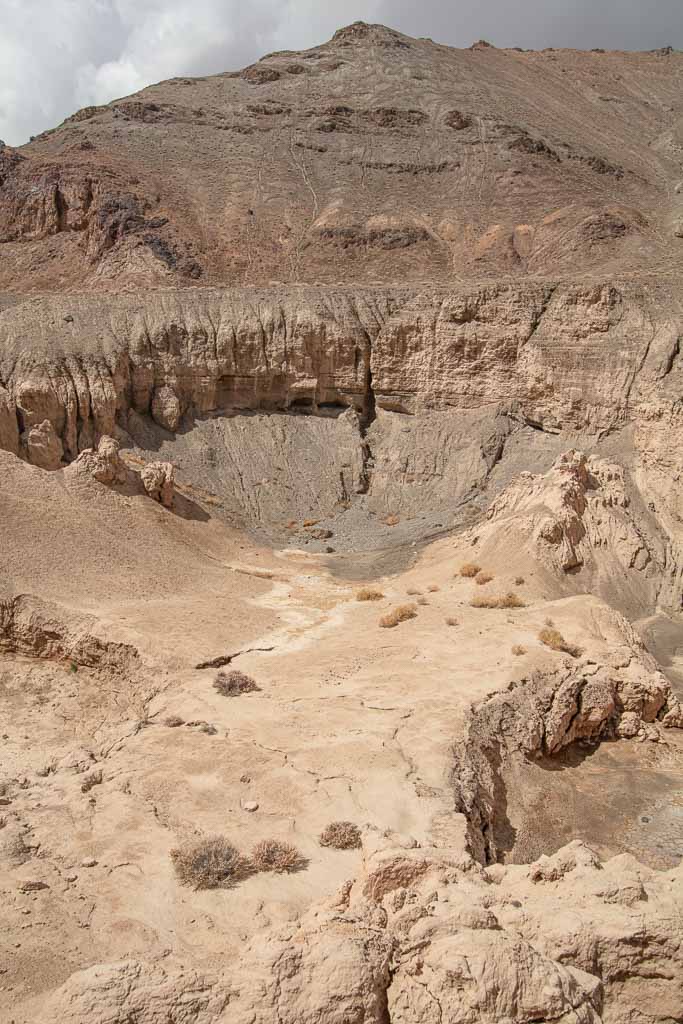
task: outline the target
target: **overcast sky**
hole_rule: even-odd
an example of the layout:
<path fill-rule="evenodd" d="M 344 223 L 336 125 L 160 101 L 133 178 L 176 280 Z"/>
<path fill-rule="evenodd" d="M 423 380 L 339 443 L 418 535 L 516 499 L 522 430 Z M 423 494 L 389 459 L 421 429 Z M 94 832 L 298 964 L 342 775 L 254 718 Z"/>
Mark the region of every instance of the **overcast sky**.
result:
<path fill-rule="evenodd" d="M 0 0 L 0 138 L 16 146 L 83 106 L 108 102 L 159 80 L 180 75 L 200 75 L 238 68 L 275 49 L 301 49 L 328 39 L 336 28 L 358 19 L 383 23 L 404 32 L 463 47 L 482 37 L 499 46 L 649 49 L 667 44 L 683 50 L 683 0 L 402 0 Z"/>

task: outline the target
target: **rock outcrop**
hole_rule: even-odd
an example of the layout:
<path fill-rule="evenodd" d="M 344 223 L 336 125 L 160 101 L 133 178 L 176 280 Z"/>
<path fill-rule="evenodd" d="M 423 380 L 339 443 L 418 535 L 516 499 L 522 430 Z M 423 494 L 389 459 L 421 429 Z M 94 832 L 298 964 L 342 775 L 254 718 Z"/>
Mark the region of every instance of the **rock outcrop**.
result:
<path fill-rule="evenodd" d="M 104 434 L 100 439 L 96 448 L 85 449 L 78 457 L 73 465 L 76 472 L 83 471 L 91 475 L 95 480 L 106 485 L 120 484 L 126 481 L 127 469 L 120 457 L 120 442 Z"/>
<path fill-rule="evenodd" d="M 104 640 L 96 635 L 96 618 L 72 613 L 63 607 L 28 594 L 0 599 L 0 653 L 20 655 L 27 658 L 68 662 L 76 668 L 81 665 L 130 675 L 140 670 L 140 660 L 137 650 L 131 645 Z"/>
<path fill-rule="evenodd" d="M 624 855 L 602 864 L 589 848 L 577 842 L 528 866 L 484 869 L 437 848 L 405 849 L 395 844 L 398 837 L 366 835 L 364 872 L 329 905 L 313 909 L 298 923 L 262 934 L 241 957 L 210 982 L 192 971 L 131 961 L 97 967 L 73 976 L 56 992 L 42 1021 L 58 1019 L 73 1024 L 99 1024 L 132 1016 L 142 1024 L 165 1020 L 211 1024 L 271 1024 L 335 1024 L 343 1020 L 375 1024 L 426 1024 L 510 1021 L 551 1020 L 569 1024 L 626 1024 L 635 1019 L 651 1024 L 675 1019 L 683 998 L 683 969 L 677 923 L 683 907 L 682 869 L 658 875 Z"/>
<path fill-rule="evenodd" d="M 618 613 L 604 606 L 597 613 L 605 629 L 622 637 L 622 645 L 615 650 L 607 664 L 588 658 L 566 656 L 562 667 L 547 669 L 511 683 L 506 693 L 496 694 L 473 709 L 462 743 L 455 745 L 452 775 L 456 808 L 466 817 L 470 852 L 482 863 L 489 864 L 499 859 L 496 836 L 498 819 L 505 814 L 506 793 L 505 778 L 514 759 L 551 758 L 576 742 L 593 746 L 605 738 L 634 738 L 659 740 L 658 725 L 676 728 L 681 718 L 681 706 L 668 681 L 629 623 Z"/>
<path fill-rule="evenodd" d="M 160 462 L 156 461 L 147 464 L 141 471 L 140 476 L 142 484 L 147 494 L 167 508 L 171 508 L 173 503 L 174 483 L 174 466 L 167 462 Z"/>

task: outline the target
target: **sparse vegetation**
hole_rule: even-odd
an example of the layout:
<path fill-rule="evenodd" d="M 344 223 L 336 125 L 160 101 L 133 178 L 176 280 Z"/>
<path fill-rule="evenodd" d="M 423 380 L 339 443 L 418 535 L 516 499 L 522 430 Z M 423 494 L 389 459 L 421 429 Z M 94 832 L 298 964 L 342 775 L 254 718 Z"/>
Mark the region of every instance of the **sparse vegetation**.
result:
<path fill-rule="evenodd" d="M 400 623 L 417 617 L 417 609 L 415 604 L 407 604 L 398 606 L 393 609 L 379 620 L 379 625 L 383 628 L 392 628 L 396 626 Z"/>
<path fill-rule="evenodd" d="M 305 519 L 303 522 L 303 528 L 310 528 L 316 526 L 320 521 L 316 519 Z"/>
<path fill-rule="evenodd" d="M 197 728 L 202 732 L 208 735 L 215 735 L 217 731 L 216 727 L 204 720 L 194 720 L 186 723 L 187 727 L 193 728 Z"/>
<path fill-rule="evenodd" d="M 384 599 L 384 593 L 377 588 L 368 586 L 360 589 L 356 594 L 356 600 L 361 602 L 376 601 Z"/>
<path fill-rule="evenodd" d="M 392 527 L 399 524 L 400 518 L 394 514 L 390 514 L 385 517 L 384 521 L 385 525 Z"/>
<path fill-rule="evenodd" d="M 258 686 L 253 678 L 238 670 L 232 670 L 228 672 L 219 672 L 214 679 L 213 686 L 223 697 L 231 697 L 238 696 L 242 694 L 259 690 Z"/>
<path fill-rule="evenodd" d="M 211 889 L 228 887 L 245 877 L 249 872 L 249 863 L 232 844 L 223 836 L 215 836 L 188 841 L 170 851 L 170 855 L 176 874 L 182 884 L 191 886 L 195 889 Z"/>
<path fill-rule="evenodd" d="M 526 648 L 523 646 L 518 644 L 514 644 L 511 649 L 512 654 L 516 656 L 523 656 L 526 652 Z"/>
<path fill-rule="evenodd" d="M 459 570 L 459 576 L 466 578 L 475 578 L 481 571 L 481 567 L 475 563 L 464 563 Z"/>
<path fill-rule="evenodd" d="M 472 599 L 470 605 L 475 608 L 502 609 L 512 609 L 525 607 L 525 602 L 515 593 L 511 591 L 504 595 L 479 596 Z"/>
<path fill-rule="evenodd" d="M 305 866 L 306 861 L 298 850 L 291 844 L 275 839 L 267 839 L 255 844 L 252 853 L 252 862 L 255 869 L 261 872 L 288 872 L 298 870 Z"/>
<path fill-rule="evenodd" d="M 581 648 L 566 641 L 560 632 L 551 624 L 543 627 L 539 632 L 538 637 L 542 644 L 555 651 L 568 654 L 575 658 L 580 656 L 582 652 Z M 551 620 L 546 620 L 546 622 L 551 622 Z"/>
<path fill-rule="evenodd" d="M 457 619 L 453 617 L 448 617 L 444 620 L 449 627 L 453 627 L 458 625 L 459 624 Z"/>
<path fill-rule="evenodd" d="M 417 604 L 422 606 L 427 605 L 429 603 L 426 597 L 422 596 L 421 596 L 417 598 Z"/>
<path fill-rule="evenodd" d="M 490 582 L 494 579 L 494 575 L 490 573 L 484 571 L 480 571 L 475 578 L 475 582 L 479 585 L 485 585 Z"/>
<path fill-rule="evenodd" d="M 519 586 L 524 585 L 525 581 L 525 578 L 521 576 L 517 576 L 514 581 L 515 585 Z"/>
<path fill-rule="evenodd" d="M 319 842 L 321 846 L 330 847 L 341 850 L 352 849 L 361 847 L 361 832 L 357 825 L 348 821 L 337 821 L 328 824 L 319 837 Z"/>
<path fill-rule="evenodd" d="M 163 723 L 166 727 L 171 728 L 176 728 L 181 726 L 185 724 L 183 719 L 177 715 L 169 715 L 164 719 Z"/>

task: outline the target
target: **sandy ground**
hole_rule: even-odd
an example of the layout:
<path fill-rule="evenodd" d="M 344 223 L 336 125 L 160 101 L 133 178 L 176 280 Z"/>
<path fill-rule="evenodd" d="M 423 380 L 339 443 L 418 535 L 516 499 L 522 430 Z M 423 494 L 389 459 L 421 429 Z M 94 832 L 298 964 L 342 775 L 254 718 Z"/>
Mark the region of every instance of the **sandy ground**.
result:
<path fill-rule="evenodd" d="M 360 852 L 322 849 L 316 838 L 330 820 L 346 819 L 411 836 L 420 844 L 435 839 L 462 842 L 448 779 L 452 749 L 472 703 L 562 656 L 540 645 L 536 634 L 549 614 L 567 637 L 583 646 L 602 643 L 592 596 L 556 599 L 545 577 L 533 570 L 517 584 L 518 567 L 486 565 L 495 578 L 483 588 L 456 573 L 474 551 L 452 536 L 423 549 L 410 569 L 375 580 L 381 600 L 357 601 L 359 586 L 332 573 L 324 557 L 295 550 L 267 551 L 218 521 L 175 514 L 142 497 L 125 496 L 73 475 L 45 473 L 3 456 L 1 484 L 2 576 L 6 588 L 58 601 L 65 617 L 80 611 L 94 617 L 97 636 L 134 645 L 142 657 L 136 678 L 6 652 L 0 663 L 3 786 L 0 879 L 6 921 L 0 940 L 2 1014 L 24 1024 L 41 992 L 52 989 L 80 966 L 130 955 L 159 955 L 165 950 L 223 960 L 259 927 L 295 916 L 358 872 Z M 519 845 L 507 854 L 514 861 L 556 849 L 577 833 L 607 854 L 629 849 L 654 866 L 665 866 L 683 850 L 680 744 L 605 744 L 594 755 L 551 765 L 536 763 L 511 785 L 508 815 Z M 195 893 L 178 885 L 168 852 L 184 837 L 225 833 L 246 853 L 258 839 L 273 837 L 296 843 L 308 864 L 293 875 L 255 875 L 233 889 Z M 217 670 L 196 665 L 226 656 L 255 679 L 260 690 L 234 698 L 223 698 L 212 686 Z M 491 610 L 470 607 L 474 593 L 512 590 L 525 600 L 523 609 Z M 417 616 L 393 629 L 379 628 L 379 618 L 394 606 L 414 602 Z M 20 833 L 27 848 L 20 857 L 8 855 L 7 840 Z M 102 782 L 83 793 L 84 771 L 101 770 Z M 167 726 L 168 716 L 210 725 Z M 41 881 L 50 888 L 22 892 L 26 881 Z"/>

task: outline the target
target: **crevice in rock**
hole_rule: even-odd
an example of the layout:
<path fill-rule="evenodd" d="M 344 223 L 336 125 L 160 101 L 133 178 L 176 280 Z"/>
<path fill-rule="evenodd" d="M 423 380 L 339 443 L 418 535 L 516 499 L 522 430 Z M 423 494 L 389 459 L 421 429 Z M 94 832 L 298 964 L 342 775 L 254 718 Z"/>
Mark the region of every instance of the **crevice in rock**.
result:
<path fill-rule="evenodd" d="M 56 215 L 56 230 L 58 233 L 66 231 L 68 227 L 68 204 L 58 185 L 56 185 L 54 195 L 54 200 Z"/>

